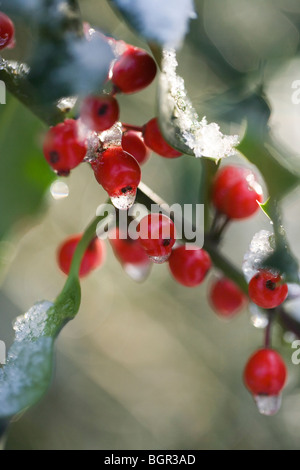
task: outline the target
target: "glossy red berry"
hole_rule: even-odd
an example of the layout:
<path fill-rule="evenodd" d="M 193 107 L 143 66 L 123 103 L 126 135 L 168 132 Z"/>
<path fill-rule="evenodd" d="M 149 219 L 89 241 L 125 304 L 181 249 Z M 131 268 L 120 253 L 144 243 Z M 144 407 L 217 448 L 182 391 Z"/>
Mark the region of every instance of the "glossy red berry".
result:
<path fill-rule="evenodd" d="M 194 287 L 202 283 L 212 264 L 209 254 L 203 249 L 196 247 L 191 247 L 188 250 L 187 246 L 181 246 L 173 250 L 169 259 L 169 266 L 172 274 L 177 282 L 187 287 Z"/>
<path fill-rule="evenodd" d="M 278 396 L 285 385 L 287 374 L 287 370 L 284 362 L 280 355 L 275 351 L 271 349 L 260 349 L 253 354 L 246 365 L 244 372 L 244 381 L 247 388 L 252 394 L 257 396 L 261 395 L 272 396 Z"/>
<path fill-rule="evenodd" d="M 133 93 L 141 90 L 148 86 L 155 78 L 157 70 L 156 64 L 152 57 L 144 50 L 133 46 L 128 46 L 123 54 L 118 58 L 113 67 L 111 80 L 117 89 L 124 93 Z"/>
<path fill-rule="evenodd" d="M 15 33 L 14 25 L 11 19 L 5 14 L 1 12 L 0 13 L 0 50 L 4 49 L 5 48 L 11 48 L 15 45 L 14 38 L 14 31 Z"/>
<path fill-rule="evenodd" d="M 232 219 L 240 219 L 248 217 L 252 215 L 257 211 L 259 207 L 258 203 L 261 203 L 263 199 L 263 195 L 262 188 L 256 180 L 254 174 L 251 170 L 241 167 L 229 165 L 223 168 L 217 173 L 213 186 L 212 193 L 212 201 L 217 210 Z"/>
<path fill-rule="evenodd" d="M 105 95 L 100 97 L 92 96 L 85 98 L 82 104 L 80 114 L 81 121 L 91 130 L 97 132 L 101 132 L 112 127 L 118 120 L 119 116 L 119 106 L 117 101 L 114 97 Z"/>
<path fill-rule="evenodd" d="M 43 149 L 45 158 L 53 169 L 62 175 L 67 175 L 70 171 L 72 169 L 79 165 L 83 160 L 86 154 L 87 148 L 85 142 L 78 137 L 77 121 L 70 119 L 68 119 L 63 122 L 49 129 L 49 130 L 45 137 Z"/>
<path fill-rule="evenodd" d="M 252 301 L 257 305 L 262 308 L 268 309 L 275 308 L 281 304 L 286 298 L 288 294 L 288 288 L 287 284 L 283 283 L 282 278 L 279 274 L 273 274 L 272 272 L 265 270 L 260 270 L 251 280 L 249 284 L 249 296 Z"/>
<path fill-rule="evenodd" d="M 181 156 L 182 154 L 170 146 L 165 140 L 160 130 L 157 118 L 153 118 L 144 126 L 143 135 L 146 146 L 159 155 L 166 158 L 176 158 Z"/>
<path fill-rule="evenodd" d="M 90 272 L 103 264 L 105 257 L 105 246 L 103 241 L 97 238 L 95 238 L 90 244 L 85 252 L 84 256 L 83 256 L 80 268 L 79 275 L 81 277 L 87 276 Z M 58 249 L 57 258 L 60 269 L 68 276 L 70 269 L 74 253 L 78 244 L 82 237 L 82 234 L 81 234 L 70 237 L 64 241 Z"/>
<path fill-rule="evenodd" d="M 228 278 L 223 277 L 213 282 L 213 283 L 210 289 L 209 296 L 210 303 L 217 314 L 223 317 L 231 317 L 237 314 L 242 308 L 245 304 L 246 300 L 246 297 L 236 284 Z"/>
<path fill-rule="evenodd" d="M 111 147 L 104 151 L 99 159 L 92 165 L 94 170 L 96 179 L 104 188 L 112 199 L 115 206 L 121 209 L 127 209 L 134 202 L 136 191 L 141 179 L 141 171 L 139 165 L 132 155 L 126 152 L 120 147 Z"/>
<path fill-rule="evenodd" d="M 122 234 L 119 229 L 115 229 L 110 235 L 109 240 L 115 254 L 118 259 L 122 265 L 131 264 L 136 265 L 141 264 L 150 263 L 149 258 L 145 251 L 141 245 L 139 240 L 135 240 L 130 237 L 128 233 Z"/>
<path fill-rule="evenodd" d="M 148 160 L 150 156 L 150 151 L 146 146 L 142 137 L 140 133 L 131 130 L 124 133 L 122 137 L 122 148 L 134 157 L 140 165 L 144 164 Z"/>
<path fill-rule="evenodd" d="M 176 234 L 175 226 L 171 219 L 163 214 L 153 213 L 146 216 L 142 219 L 137 227 L 137 232 L 139 235 L 139 239 L 142 246 L 148 255 L 154 262 L 159 263 L 165 262 L 169 257 L 175 242 Z"/>

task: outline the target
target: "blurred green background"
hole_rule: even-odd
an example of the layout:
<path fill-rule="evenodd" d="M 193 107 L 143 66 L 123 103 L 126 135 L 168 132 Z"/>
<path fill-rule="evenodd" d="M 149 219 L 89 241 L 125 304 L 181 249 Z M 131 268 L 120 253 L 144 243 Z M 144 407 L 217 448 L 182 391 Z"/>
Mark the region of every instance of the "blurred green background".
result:
<path fill-rule="evenodd" d="M 176 284 L 169 274 L 167 265 L 155 266 L 149 279 L 143 284 L 136 284 L 126 276 L 107 245 L 107 263 L 82 283 L 83 300 L 79 315 L 63 331 L 57 343 L 56 370 L 52 387 L 42 402 L 27 412 L 11 426 L 7 442 L 7 449 L 296 449 L 300 447 L 300 368 L 291 364 L 292 350 L 289 345 L 281 345 L 291 372 L 281 411 L 273 418 L 260 417 L 250 396 L 242 384 L 242 371 L 248 356 L 261 344 L 262 332 L 251 327 L 247 310 L 231 322 L 221 321 L 212 311 L 207 300 L 207 290 L 214 272 L 200 288 L 189 289 Z M 41 149 L 44 126 L 11 97 L 6 105 L 0 105 L 0 253 L 1 275 L 0 308 L 0 338 L 10 345 L 13 339 L 12 320 L 38 300 L 55 298 L 65 281 L 56 264 L 56 246 L 68 235 L 82 231 L 93 217 L 97 207 L 106 197 L 87 165 L 78 167 L 66 181 L 70 191 L 69 198 L 55 201 L 47 188 L 54 177 L 45 164 Z M 299 37 L 300 27 L 300 5 L 298 0 L 221 0 L 195 1 L 199 19 L 192 22 L 190 32 L 183 47 L 178 54 L 179 72 L 185 79 L 188 92 L 201 116 L 203 103 L 208 97 L 242 86 L 256 87 L 262 80 L 272 109 L 270 125 L 273 136 L 295 156 L 295 166 L 300 167 L 300 106 L 292 103 L 292 83 L 300 78 Z M 143 168 L 143 181 L 169 202 L 196 203 L 201 172 L 199 161 L 188 157 L 170 161 L 154 155 Z M 84 19 L 107 33 L 139 46 L 146 47 L 127 27 L 105 2 L 82 0 L 80 4 Z M 239 267 L 252 237 L 259 229 L 271 229 L 268 220 L 260 213 L 250 220 L 232 224 L 221 248 Z M 132 96 L 120 96 L 121 120 L 140 126 L 155 115 L 156 82 L 146 90 Z M 299 189 L 283 200 L 284 222 L 293 251 L 300 258 Z M 32 34 L 21 25 L 17 30 L 18 49 L 5 53 L 6 58 L 27 58 Z M 237 126 L 226 124 L 233 132 Z"/>

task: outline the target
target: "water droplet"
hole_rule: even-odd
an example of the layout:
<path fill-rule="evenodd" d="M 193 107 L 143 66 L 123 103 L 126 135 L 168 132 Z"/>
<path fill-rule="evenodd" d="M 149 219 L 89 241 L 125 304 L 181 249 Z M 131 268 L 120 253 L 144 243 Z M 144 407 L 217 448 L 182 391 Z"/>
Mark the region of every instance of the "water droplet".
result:
<path fill-rule="evenodd" d="M 69 196 L 69 188 L 67 184 L 65 182 L 57 180 L 58 181 L 53 182 L 50 188 L 50 192 L 52 196 L 55 200 L 60 200 L 65 198 Z"/>
<path fill-rule="evenodd" d="M 267 327 L 268 323 L 268 318 L 267 314 L 256 305 L 254 303 L 250 303 L 249 306 L 250 320 L 254 327 L 261 329 L 263 329 Z"/>
<path fill-rule="evenodd" d="M 128 263 L 123 266 L 124 270 L 128 276 L 132 279 L 137 282 L 142 282 L 146 280 L 150 273 L 151 269 L 152 266 L 150 261 L 145 263 L 134 264 Z"/>
<path fill-rule="evenodd" d="M 282 398 L 281 394 L 275 396 L 259 395 L 255 395 L 254 398 L 256 404 L 258 409 L 259 413 L 266 416 L 272 416 L 276 414 L 279 410 L 281 406 Z"/>
<path fill-rule="evenodd" d="M 162 264 L 168 260 L 170 256 L 170 254 L 162 256 L 149 256 L 150 260 L 151 260 L 156 264 Z"/>
<path fill-rule="evenodd" d="M 290 331 L 286 331 L 283 336 L 283 339 L 286 343 L 291 344 L 296 340 L 298 339 L 298 336 L 294 333 Z"/>
<path fill-rule="evenodd" d="M 127 210 L 131 207 L 132 207 L 135 201 L 136 195 L 136 190 L 132 190 L 134 191 L 129 191 L 124 194 L 119 195 L 115 196 L 110 196 L 112 204 L 118 209 L 121 210 Z"/>
<path fill-rule="evenodd" d="M 116 147 L 121 146 L 122 140 L 122 124 L 121 122 L 117 122 L 109 129 L 99 134 L 103 147 L 103 149 L 106 149 L 110 147 Z"/>

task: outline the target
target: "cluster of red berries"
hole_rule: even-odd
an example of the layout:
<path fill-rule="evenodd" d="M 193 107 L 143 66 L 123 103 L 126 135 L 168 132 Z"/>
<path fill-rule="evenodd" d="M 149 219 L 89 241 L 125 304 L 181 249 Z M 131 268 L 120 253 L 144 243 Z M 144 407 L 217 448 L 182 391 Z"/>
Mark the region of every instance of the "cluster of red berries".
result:
<path fill-rule="evenodd" d="M 10 18 L 5 14 L 2 12 L 0 12 L 0 50 L 7 48 L 9 49 L 14 47 L 15 43 L 14 34 L 15 34 L 15 30 L 14 25 Z"/>
<path fill-rule="evenodd" d="M 154 60 L 146 51 L 123 42 L 107 38 L 110 42 L 120 46 L 122 52 L 112 64 L 109 79 L 112 84 L 112 93 L 86 97 L 81 104 L 79 119 L 67 119 L 49 130 L 44 140 L 44 154 L 51 167 L 60 175 L 67 175 L 85 159 L 88 149 L 88 139 L 92 132 L 98 134 L 100 145 L 96 151 L 93 159 L 89 159 L 97 181 L 101 184 L 118 208 L 118 198 L 126 196 L 133 203 L 141 177 L 140 166 L 148 160 L 151 150 L 166 158 L 175 158 L 182 155 L 167 143 L 161 134 L 157 117 L 140 127 L 123 124 L 123 132 L 120 145 L 101 146 L 101 133 L 113 127 L 119 120 L 119 107 L 116 97 L 117 93 L 134 93 L 148 86 L 155 78 L 157 69 Z M 168 262 L 171 274 L 177 282 L 187 287 L 195 287 L 202 283 L 213 264 L 207 250 L 187 245 L 175 245 L 176 239 L 175 225 L 169 217 L 161 214 L 150 214 L 141 220 L 137 228 L 138 238 L 134 239 L 117 228 L 110 240 L 114 253 L 124 268 L 132 273 L 141 270 L 148 273 L 153 262 L 158 263 Z M 251 170 L 230 165 L 218 171 L 212 187 L 212 201 L 219 220 L 243 219 L 254 214 L 262 201 L 262 190 Z M 257 351 L 250 358 L 244 370 L 244 383 L 253 395 L 262 414 L 274 414 L 277 410 L 281 391 L 285 384 L 287 374 L 286 367 L 280 355 L 275 351 L 267 347 Z M 288 294 L 288 288 L 279 274 L 261 269 L 249 282 L 249 298 L 258 306 L 265 309 L 274 309 L 284 301 Z M 211 284 L 209 296 L 212 307 L 220 316 L 231 317 L 241 310 L 246 301 L 246 297 L 236 284 L 222 276 Z M 104 242 L 96 237 L 90 243 L 81 261 L 79 276 L 83 277 L 104 263 L 106 252 Z M 78 234 L 65 240 L 58 250 L 58 265 L 65 274 L 69 274 L 74 253 L 82 235 Z M 0 12 L 0 50 L 14 46 L 14 25 L 6 15 Z"/>
<path fill-rule="evenodd" d="M 141 180 L 141 172 L 140 165 L 144 164 L 149 157 L 151 150 L 166 158 L 174 158 L 182 155 L 166 142 L 161 133 L 157 118 L 153 118 L 143 126 L 134 126 L 122 123 L 123 134 L 119 144 L 115 143 L 105 146 L 101 141 L 101 133 L 110 129 L 118 122 L 120 112 L 116 94 L 121 93 L 135 93 L 145 88 L 154 80 L 157 70 L 155 61 L 146 51 L 120 41 L 116 41 L 111 38 L 106 38 L 109 43 L 115 45 L 120 42 L 122 52 L 112 64 L 108 80 L 112 86 L 112 91 L 108 94 L 87 97 L 81 102 L 79 119 L 67 119 L 49 130 L 45 138 L 43 148 L 45 157 L 49 164 L 59 175 L 66 176 L 73 169 L 85 160 L 88 151 L 89 139 L 93 133 L 97 133 L 99 140 L 98 148 L 93 150 L 93 157 L 88 159 L 94 172 L 96 180 L 106 190 L 114 205 L 120 209 L 126 209 L 133 204 L 138 186 Z"/>

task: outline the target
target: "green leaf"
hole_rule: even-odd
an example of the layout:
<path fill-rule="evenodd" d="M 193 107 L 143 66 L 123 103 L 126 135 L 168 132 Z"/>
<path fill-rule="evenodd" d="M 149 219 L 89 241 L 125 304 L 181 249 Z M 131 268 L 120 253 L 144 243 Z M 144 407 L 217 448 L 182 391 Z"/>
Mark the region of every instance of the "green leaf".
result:
<path fill-rule="evenodd" d="M 110 0 L 111 4 L 123 15 L 126 20 L 146 41 L 156 43 L 164 47 L 178 47 L 184 39 L 188 29 L 190 19 L 195 17 L 195 13 L 193 0 L 174 0 L 170 1 L 152 0 L 151 2 L 143 0 Z"/>
<path fill-rule="evenodd" d="M 39 120 L 32 115 L 27 109 L 9 95 L 6 105 L 0 105 L 0 146 L 1 150 L 0 167 L 1 182 L 0 187 L 0 239 L 4 237 L 16 224 L 21 222 L 26 217 L 35 215 L 43 207 L 44 195 L 55 176 L 44 159 L 39 141 L 43 131 L 43 127 Z"/>
<path fill-rule="evenodd" d="M 34 51 L 30 65 L 31 67 L 28 80 L 42 102 L 52 102 L 66 96 L 92 94 L 100 91 L 108 75 L 110 64 L 114 57 L 112 50 L 108 43 L 98 35 L 95 35 L 89 40 L 77 37 L 73 32 L 65 35 L 60 41 L 56 41 L 45 39 L 41 37 Z"/>

